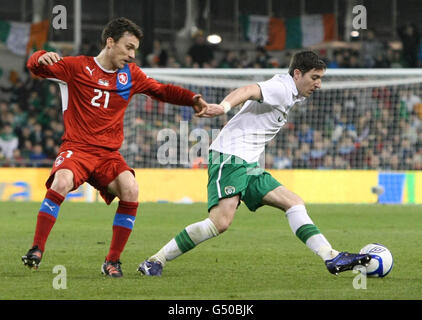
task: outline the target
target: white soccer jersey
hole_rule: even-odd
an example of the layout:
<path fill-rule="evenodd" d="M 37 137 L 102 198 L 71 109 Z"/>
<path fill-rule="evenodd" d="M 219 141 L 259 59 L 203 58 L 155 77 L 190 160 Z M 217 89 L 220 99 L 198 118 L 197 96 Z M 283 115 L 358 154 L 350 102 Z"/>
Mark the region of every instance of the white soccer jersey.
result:
<path fill-rule="evenodd" d="M 305 97 L 300 97 L 293 79 L 289 74 L 282 75 L 278 73 L 269 80 L 257 83 L 261 89 L 263 99 L 260 101 L 247 100 L 241 109 L 226 125 L 212 143 L 209 149 L 217 151 L 222 153 L 234 155 L 250 163 L 258 161 L 261 154 L 264 152 L 266 144 L 274 138 L 281 128 L 287 121 L 287 116 L 290 109 L 298 102 L 304 101 Z"/>

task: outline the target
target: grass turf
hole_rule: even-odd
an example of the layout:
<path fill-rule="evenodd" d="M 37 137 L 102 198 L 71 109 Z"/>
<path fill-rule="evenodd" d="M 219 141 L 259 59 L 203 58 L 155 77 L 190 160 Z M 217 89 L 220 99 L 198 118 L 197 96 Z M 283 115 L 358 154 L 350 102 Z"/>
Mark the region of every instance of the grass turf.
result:
<path fill-rule="evenodd" d="M 100 274 L 100 267 L 108 250 L 116 203 L 110 206 L 100 203 L 89 204 L 69 202 L 63 204 L 56 224 L 49 237 L 41 266 L 36 272 L 22 266 L 21 258 L 31 246 L 39 204 L 31 202 L 0 202 L 0 284 L 0 300 L 30 300 L 34 299 L 93 300 L 125 299 L 150 300 L 337 300 L 418 300 L 422 299 L 422 258 L 419 253 L 422 246 L 422 206 L 344 205 L 308 205 L 308 213 L 336 250 L 355 252 L 368 243 L 377 242 L 386 245 L 393 254 L 395 263 L 392 271 L 385 279 L 369 278 L 366 282 L 366 289 L 355 289 L 353 285 L 357 273 L 345 272 L 335 277 L 328 272 L 320 258 L 312 253 L 291 231 L 283 212 L 265 206 L 254 213 L 249 212 L 244 205 L 240 207 L 230 229 L 218 237 L 202 243 L 196 248 L 166 265 L 162 277 L 142 277 L 136 270 L 139 263 L 159 249 L 187 225 L 206 218 L 206 204 L 188 205 L 141 203 L 133 232 L 121 257 L 124 277 L 120 279 L 106 278 Z M 65 274 L 52 272 L 57 264 L 66 268 L 66 289 L 53 289 L 54 278 Z"/>

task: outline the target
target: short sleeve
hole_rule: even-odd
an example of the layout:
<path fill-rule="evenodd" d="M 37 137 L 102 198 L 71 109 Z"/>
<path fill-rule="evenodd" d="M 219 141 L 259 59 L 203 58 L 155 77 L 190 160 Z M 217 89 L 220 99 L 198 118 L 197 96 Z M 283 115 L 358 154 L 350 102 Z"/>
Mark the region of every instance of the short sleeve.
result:
<path fill-rule="evenodd" d="M 262 97 L 263 97 L 262 102 L 271 105 L 287 105 L 291 97 L 289 97 L 289 91 L 285 84 L 276 76 L 266 81 L 260 82 L 257 83 L 261 89 Z"/>

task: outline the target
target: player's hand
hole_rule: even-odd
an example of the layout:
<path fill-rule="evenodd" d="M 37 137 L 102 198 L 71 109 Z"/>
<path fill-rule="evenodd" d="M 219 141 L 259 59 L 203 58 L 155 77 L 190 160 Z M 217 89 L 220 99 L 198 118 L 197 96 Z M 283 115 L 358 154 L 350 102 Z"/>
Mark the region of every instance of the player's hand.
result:
<path fill-rule="evenodd" d="M 201 116 L 205 118 L 210 118 L 224 114 L 224 107 L 219 104 L 208 104 L 208 108 L 206 112 Z"/>
<path fill-rule="evenodd" d="M 38 59 L 38 63 L 41 65 L 52 65 L 57 62 L 61 60 L 62 58 L 60 55 L 55 52 L 47 52 L 39 57 Z"/>
<path fill-rule="evenodd" d="M 193 108 L 195 111 L 195 116 L 200 117 L 202 117 L 205 112 L 207 111 L 208 105 L 199 93 L 193 97 Z"/>

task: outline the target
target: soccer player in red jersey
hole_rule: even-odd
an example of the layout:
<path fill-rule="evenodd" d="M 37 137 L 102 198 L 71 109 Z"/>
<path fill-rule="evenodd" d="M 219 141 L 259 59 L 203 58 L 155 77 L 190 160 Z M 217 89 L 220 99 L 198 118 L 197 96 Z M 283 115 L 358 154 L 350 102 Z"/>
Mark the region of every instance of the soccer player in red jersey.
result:
<path fill-rule="evenodd" d="M 48 236 L 56 220 L 61 204 L 69 192 L 76 189 L 86 181 L 97 189 L 107 204 L 111 203 L 116 196 L 120 199 L 113 224 L 113 233 L 109 251 L 102 266 L 103 274 L 113 277 L 122 277 L 120 257 L 134 225 L 138 204 L 138 186 L 134 176 L 134 170 L 127 165 L 119 150 L 124 138 L 123 128 L 125 111 L 132 96 L 138 93 L 145 94 L 162 101 L 174 104 L 193 107 L 197 116 L 201 116 L 207 109 L 207 104 L 201 96 L 181 87 L 160 83 L 146 75 L 133 61 L 143 35 L 142 31 L 135 23 L 125 18 L 117 18 L 107 24 L 102 33 L 102 50 L 96 57 L 84 56 L 71 56 L 62 58 L 56 52 L 36 51 L 28 60 L 27 67 L 36 76 L 57 81 L 61 90 L 63 119 L 65 128 L 60 149 L 46 184 L 47 192 L 38 214 L 34 238 L 32 247 L 21 260 L 30 268 L 38 268 L 43 254 Z"/>

